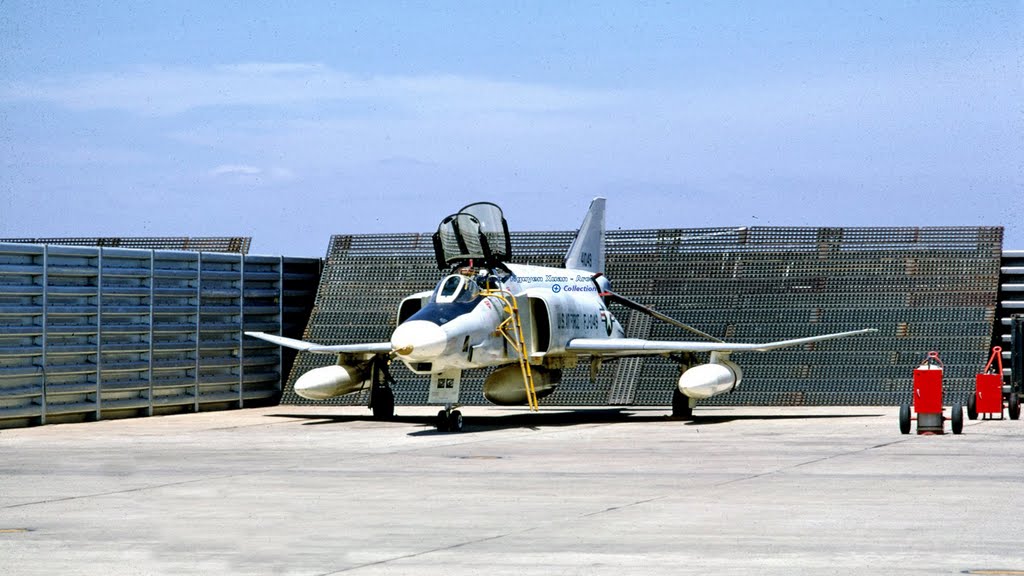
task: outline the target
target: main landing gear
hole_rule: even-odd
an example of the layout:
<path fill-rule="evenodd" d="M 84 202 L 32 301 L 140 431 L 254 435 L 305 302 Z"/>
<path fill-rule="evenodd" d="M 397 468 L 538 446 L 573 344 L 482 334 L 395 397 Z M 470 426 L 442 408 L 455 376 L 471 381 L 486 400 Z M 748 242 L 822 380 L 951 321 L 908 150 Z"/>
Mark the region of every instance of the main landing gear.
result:
<path fill-rule="evenodd" d="M 440 410 L 437 414 L 435 424 L 438 431 L 445 432 L 461 432 L 463 429 L 463 418 L 462 414 L 459 410 L 455 409 L 453 405 L 446 405 L 445 409 Z"/>
<path fill-rule="evenodd" d="M 390 385 L 395 382 L 388 369 L 386 357 L 378 356 L 372 362 L 371 388 L 369 406 L 375 419 L 386 420 L 394 417 L 395 397 Z"/>
<path fill-rule="evenodd" d="M 676 388 L 673 392 L 672 405 L 672 417 L 688 420 L 693 420 L 693 407 L 691 404 L 691 399 L 683 394 Z"/>
<path fill-rule="evenodd" d="M 682 393 L 677 386 L 673 385 L 672 406 L 672 417 L 685 420 L 693 420 L 693 412 L 696 402 Z M 686 352 L 681 354 L 673 355 L 671 358 L 679 363 L 679 371 L 680 377 L 690 367 L 699 363 L 695 354 L 691 352 Z"/>

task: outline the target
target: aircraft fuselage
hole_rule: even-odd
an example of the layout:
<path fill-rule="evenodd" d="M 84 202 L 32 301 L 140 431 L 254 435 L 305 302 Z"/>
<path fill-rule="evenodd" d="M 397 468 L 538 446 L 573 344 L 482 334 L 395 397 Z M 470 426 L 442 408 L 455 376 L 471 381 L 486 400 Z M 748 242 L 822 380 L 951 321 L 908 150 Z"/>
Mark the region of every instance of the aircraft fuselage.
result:
<path fill-rule="evenodd" d="M 391 343 L 397 357 L 416 373 L 433 374 L 446 371 L 494 367 L 519 361 L 518 354 L 498 327 L 509 318 L 509 309 L 513 298 L 519 310 L 531 362 L 541 363 L 566 354 L 565 345 L 574 338 L 614 338 L 623 336 L 622 327 L 609 311 L 590 272 L 570 269 L 509 264 L 510 274 L 493 275 L 489 271 L 467 270 L 450 275 L 441 280 L 433 292 L 417 296 L 425 301 L 419 310 L 401 323 L 392 334 Z"/>

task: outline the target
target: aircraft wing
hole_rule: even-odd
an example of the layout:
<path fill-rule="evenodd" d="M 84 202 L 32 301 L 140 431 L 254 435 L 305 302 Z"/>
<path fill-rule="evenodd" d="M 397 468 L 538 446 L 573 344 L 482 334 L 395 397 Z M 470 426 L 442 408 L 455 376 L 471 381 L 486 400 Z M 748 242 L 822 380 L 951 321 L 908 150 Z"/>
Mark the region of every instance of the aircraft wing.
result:
<path fill-rule="evenodd" d="M 794 339 L 762 343 L 695 342 L 687 341 L 659 341 L 631 338 L 598 339 L 586 338 L 572 339 L 565 348 L 569 351 L 598 356 L 631 356 L 669 354 L 675 352 L 712 352 L 733 353 L 753 351 L 762 352 L 815 342 L 824 341 L 878 331 L 872 328 Z"/>
<path fill-rule="evenodd" d="M 345 345 L 321 345 L 309 342 L 261 332 L 245 332 L 246 335 L 267 341 L 281 346 L 311 353 L 330 354 L 386 354 L 392 351 L 391 342 L 353 344 Z"/>

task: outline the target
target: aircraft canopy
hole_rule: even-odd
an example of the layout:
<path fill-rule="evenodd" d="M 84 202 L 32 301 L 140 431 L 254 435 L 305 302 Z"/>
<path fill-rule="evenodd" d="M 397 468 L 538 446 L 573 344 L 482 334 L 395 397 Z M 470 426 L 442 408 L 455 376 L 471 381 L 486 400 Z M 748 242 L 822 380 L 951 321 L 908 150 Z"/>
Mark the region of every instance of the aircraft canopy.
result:
<path fill-rule="evenodd" d="M 462 264 L 474 259 L 482 265 L 493 266 L 499 265 L 511 257 L 511 246 L 507 224 L 499 207 L 493 203 L 483 202 L 466 206 L 457 213 L 447 217 L 442 221 L 433 237 L 435 252 L 439 268 L 443 270 L 455 264 Z"/>

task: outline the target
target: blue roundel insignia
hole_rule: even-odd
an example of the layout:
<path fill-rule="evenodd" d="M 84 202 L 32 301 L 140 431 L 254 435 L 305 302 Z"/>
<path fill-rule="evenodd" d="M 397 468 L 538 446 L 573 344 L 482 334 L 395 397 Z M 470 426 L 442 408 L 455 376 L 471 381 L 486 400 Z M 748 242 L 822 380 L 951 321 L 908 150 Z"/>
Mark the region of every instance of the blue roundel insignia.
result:
<path fill-rule="evenodd" d="M 553 284 L 551 290 L 555 293 L 559 293 L 561 290 L 561 286 L 557 284 Z"/>

